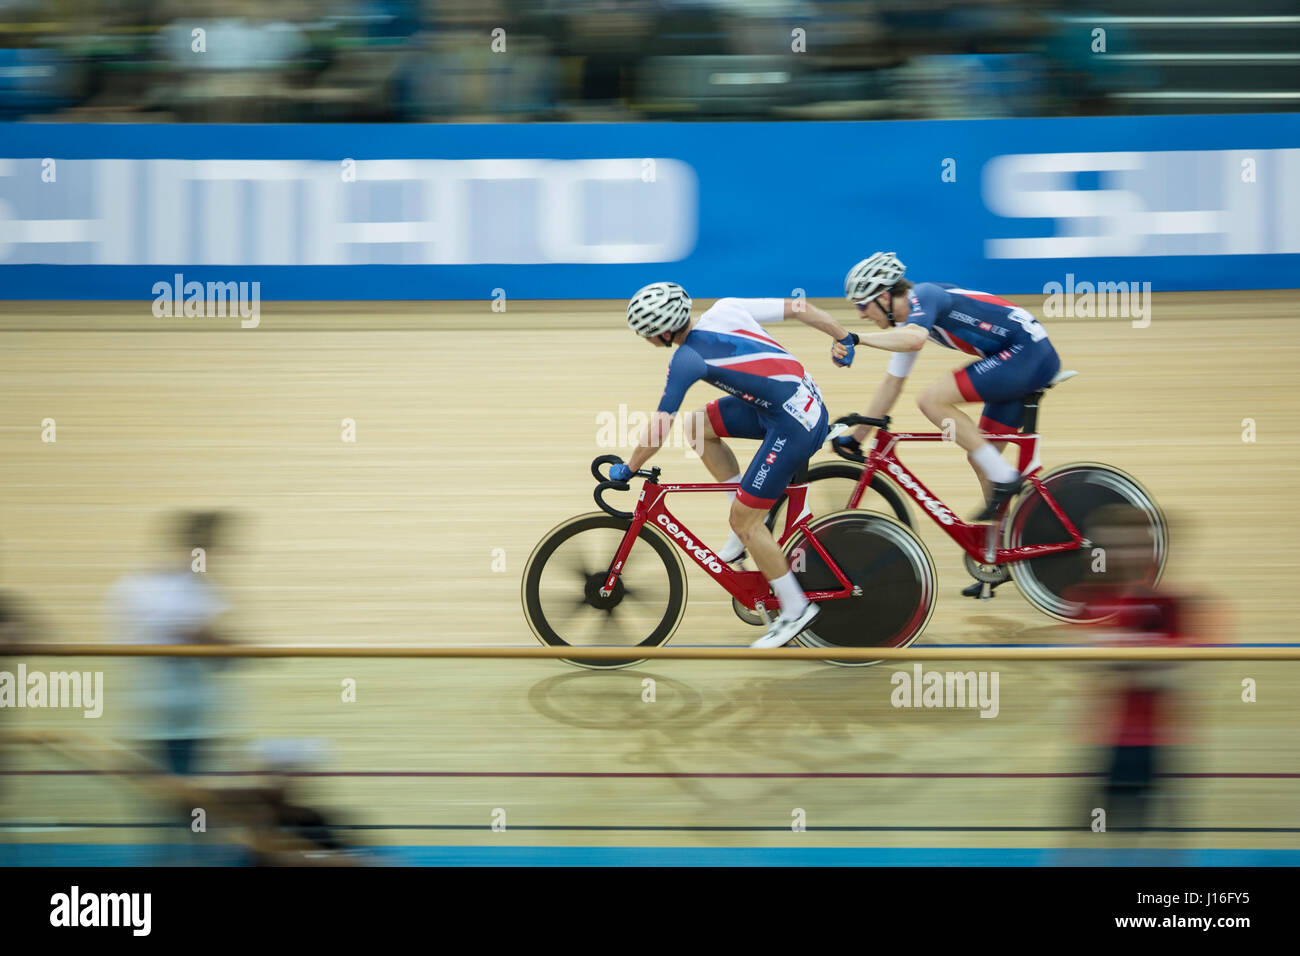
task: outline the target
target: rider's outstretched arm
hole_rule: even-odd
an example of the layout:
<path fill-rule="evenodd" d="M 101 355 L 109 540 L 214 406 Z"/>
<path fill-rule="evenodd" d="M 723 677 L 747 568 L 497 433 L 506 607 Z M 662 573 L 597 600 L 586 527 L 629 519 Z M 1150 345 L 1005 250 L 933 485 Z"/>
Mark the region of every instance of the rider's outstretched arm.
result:
<path fill-rule="evenodd" d="M 848 332 L 828 313 L 803 299 L 786 299 L 784 303 L 784 319 L 794 318 L 830 336 L 837 341 L 844 339 L 848 336 Z"/>
<path fill-rule="evenodd" d="M 870 347 L 893 352 L 918 352 L 926 343 L 929 334 L 928 329 L 918 324 L 910 323 L 903 326 L 882 331 L 858 335 L 859 343 Z"/>
<path fill-rule="evenodd" d="M 639 471 L 661 447 L 671 430 L 676 415 L 656 410 L 626 462 L 632 472 Z"/>

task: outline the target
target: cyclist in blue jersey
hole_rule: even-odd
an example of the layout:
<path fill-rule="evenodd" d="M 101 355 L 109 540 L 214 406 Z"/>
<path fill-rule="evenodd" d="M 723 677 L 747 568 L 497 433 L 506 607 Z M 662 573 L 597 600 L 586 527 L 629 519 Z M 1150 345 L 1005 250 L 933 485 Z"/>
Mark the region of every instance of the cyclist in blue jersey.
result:
<path fill-rule="evenodd" d="M 812 622 L 820 608 L 809 601 L 763 519 L 793 478 L 828 436 L 828 415 L 818 388 L 799 361 L 768 335 L 761 325 L 794 317 L 844 343 L 851 342 L 848 332 L 822 310 L 802 300 L 722 298 L 697 318 L 691 315 L 692 302 L 680 285 L 663 281 L 643 287 L 631 299 L 626 313 L 629 327 L 657 347 L 678 347 L 670 362 L 665 390 L 653 418 L 625 464 L 612 466 L 609 477 L 622 481 L 643 467 L 664 441 L 691 385 L 701 380 L 727 393 L 685 420 L 686 435 L 716 481 L 740 484 L 732 499 L 729 522 L 733 532 L 717 557 L 732 563 L 747 551 L 770 584 L 781 605 L 781 614 L 752 646 L 771 647 L 785 645 Z M 722 440 L 728 437 L 761 439 L 760 449 L 742 475 L 735 455 Z M 834 363 L 846 367 L 852 360 L 840 357 Z"/>
<path fill-rule="evenodd" d="M 846 277 L 845 294 L 863 316 L 885 331 L 851 336 L 851 342 L 895 353 L 864 414 L 876 418 L 890 412 L 921 349 L 928 340 L 973 356 L 977 360 L 929 385 L 916 402 L 929 421 L 942 428 L 946 419 L 955 425 L 955 440 L 966 452 L 980 482 L 986 506 L 973 520 L 991 520 L 1022 487 L 1022 475 L 1000 454 L 1006 443 L 986 440 L 980 432 L 1009 433 L 1019 430 L 1024 410 L 1024 396 L 1048 385 L 1060 369 L 1060 360 L 1043 327 L 1029 311 L 996 296 L 936 281 L 913 285 L 904 278 L 905 266 L 892 252 L 879 252 L 853 266 Z M 866 426 L 833 442 L 835 452 L 851 460 L 862 460 L 861 443 L 871 431 Z M 984 403 L 978 427 L 957 405 Z M 852 346 L 843 342 L 832 347 L 835 357 L 852 356 Z M 964 592 L 978 592 L 978 584 Z"/>

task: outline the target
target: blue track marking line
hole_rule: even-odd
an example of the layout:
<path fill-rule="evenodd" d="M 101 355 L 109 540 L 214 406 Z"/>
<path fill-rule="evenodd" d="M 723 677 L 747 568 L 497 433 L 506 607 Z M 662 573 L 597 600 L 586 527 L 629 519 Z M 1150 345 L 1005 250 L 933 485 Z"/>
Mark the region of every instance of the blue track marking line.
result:
<path fill-rule="evenodd" d="M 800 866 L 997 867 L 1080 866 L 1300 867 L 1300 849 L 1078 849 L 1026 848 L 784 847 L 760 848 L 518 846 L 399 846 L 367 849 L 382 864 L 401 866 L 709 866 Z M 0 865 L 46 867 L 110 867 L 190 864 L 237 865 L 243 856 L 237 847 L 218 845 L 184 848 L 174 845 L 136 844 L 0 844 Z"/>

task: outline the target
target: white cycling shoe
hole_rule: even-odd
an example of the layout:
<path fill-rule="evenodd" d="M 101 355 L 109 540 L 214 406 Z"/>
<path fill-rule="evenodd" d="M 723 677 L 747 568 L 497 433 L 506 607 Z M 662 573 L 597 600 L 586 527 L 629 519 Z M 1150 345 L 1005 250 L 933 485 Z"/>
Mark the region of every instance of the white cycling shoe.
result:
<path fill-rule="evenodd" d="M 811 602 L 798 617 L 793 619 L 779 618 L 771 624 L 765 635 L 750 644 L 752 648 L 772 648 L 784 646 L 810 625 L 820 611 L 820 605 Z"/>

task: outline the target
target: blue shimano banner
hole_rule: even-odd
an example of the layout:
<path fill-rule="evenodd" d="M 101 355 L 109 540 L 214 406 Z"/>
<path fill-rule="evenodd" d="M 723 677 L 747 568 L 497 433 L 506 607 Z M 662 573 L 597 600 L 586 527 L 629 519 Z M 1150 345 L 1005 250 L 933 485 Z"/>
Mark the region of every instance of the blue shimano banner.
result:
<path fill-rule="evenodd" d="M 953 281 L 1006 293 L 1039 292 L 1055 281 L 1150 282 L 1153 291 L 1295 287 L 1300 246 L 1300 114 L 847 123 L 791 123 L 249 126 L 0 124 L 0 298 L 152 298 L 159 282 L 259 282 L 263 299 L 442 299 L 623 298 L 648 281 L 671 277 L 702 298 L 729 294 L 837 296 L 847 267 L 876 249 L 896 250 L 915 278 Z"/>

